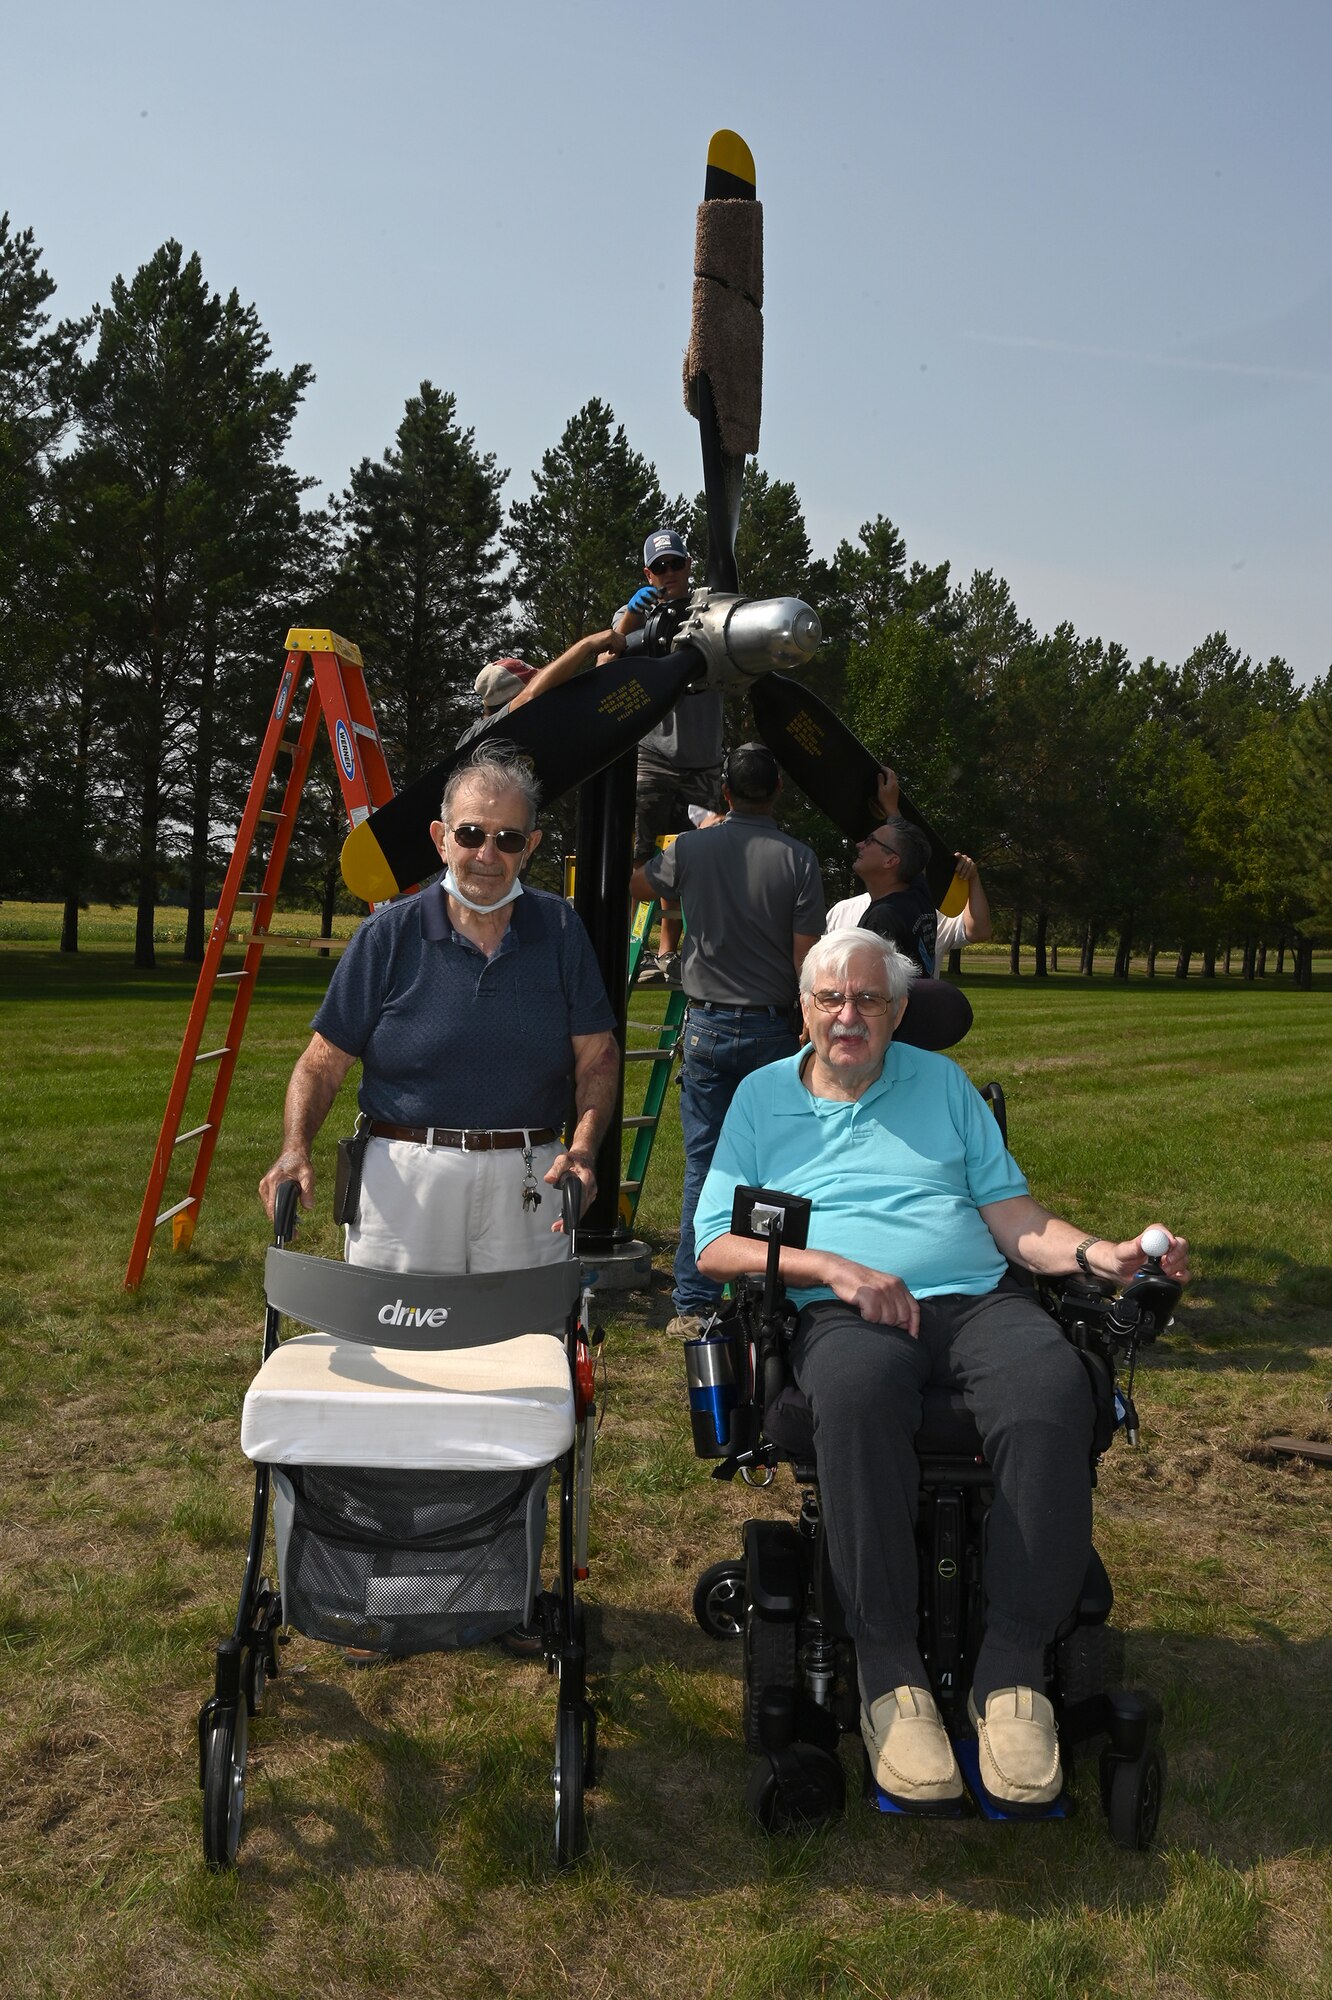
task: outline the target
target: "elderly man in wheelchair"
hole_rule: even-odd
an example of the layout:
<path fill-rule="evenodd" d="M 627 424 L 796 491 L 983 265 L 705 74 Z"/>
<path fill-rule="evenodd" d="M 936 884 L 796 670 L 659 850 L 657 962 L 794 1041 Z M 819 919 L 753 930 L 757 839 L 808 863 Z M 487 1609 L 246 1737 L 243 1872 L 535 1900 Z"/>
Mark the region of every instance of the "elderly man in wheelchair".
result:
<path fill-rule="evenodd" d="M 728 1115 L 694 1222 L 700 1269 L 739 1290 L 765 1269 L 786 1288 L 789 1369 L 811 1412 L 826 1566 L 855 1656 L 860 1725 L 874 1779 L 888 1806 L 912 1812 L 955 1812 L 964 1796 L 963 1777 L 922 1657 L 916 1527 L 920 1475 L 916 1447 L 926 1390 L 941 1383 L 960 1393 L 979 1433 L 991 1495 L 983 1531 L 984 1626 L 971 1665 L 967 1712 L 975 1731 L 981 1802 L 1008 1816 L 1046 1813 L 1064 1784 L 1055 1711 L 1047 1694 L 1047 1648 L 1068 1625 L 1090 1569 L 1093 1456 L 1103 1445 L 1092 1369 L 1029 1282 L 1080 1272 L 1087 1313 L 1146 1264 L 1171 1302 L 1188 1274 L 1188 1242 L 1157 1225 L 1128 1240 L 1107 1241 L 1056 1217 L 1032 1198 L 991 1111 L 961 1069 L 946 1057 L 893 1042 L 915 967 L 873 934 L 846 930 L 821 939 L 805 959 L 800 986 L 809 1047 L 745 1080 Z M 805 1200 L 766 1208 L 768 1236 L 739 1228 L 738 1190 L 778 1189 Z M 808 1233 L 791 1225 L 794 1209 L 808 1216 Z M 1112 1367 L 1100 1385 L 1114 1405 Z M 750 1746 L 768 1748 L 758 1727 Z"/>

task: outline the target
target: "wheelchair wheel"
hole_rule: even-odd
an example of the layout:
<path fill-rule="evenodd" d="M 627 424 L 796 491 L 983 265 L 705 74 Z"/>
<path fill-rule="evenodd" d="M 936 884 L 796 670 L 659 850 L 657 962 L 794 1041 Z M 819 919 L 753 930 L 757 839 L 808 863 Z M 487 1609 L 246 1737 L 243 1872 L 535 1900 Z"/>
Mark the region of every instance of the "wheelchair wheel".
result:
<path fill-rule="evenodd" d="M 1104 1756 L 1101 1767 L 1102 1797 L 1111 1838 L 1119 1847 L 1141 1851 L 1151 1847 L 1158 1824 L 1166 1776 L 1165 1751 L 1157 1744 L 1147 1749 L 1140 1758 L 1125 1760 Z"/>
<path fill-rule="evenodd" d="M 244 1697 L 232 1708 L 220 1708 L 213 1716 L 204 1747 L 203 1770 L 203 1841 L 206 1866 L 216 1871 L 234 1867 L 240 1841 L 244 1808 L 244 1782 L 248 1741 L 248 1718 Z"/>
<path fill-rule="evenodd" d="M 794 1620 L 765 1619 L 751 1609 L 744 1622 L 744 1672 L 742 1706 L 743 1735 L 746 1748 L 756 1753 L 762 1750 L 759 1728 L 759 1698 L 766 1687 L 794 1688 L 797 1683 L 797 1628 Z"/>
<path fill-rule="evenodd" d="M 811 1830 L 841 1815 L 845 1806 L 845 1777 L 838 1757 L 808 1744 L 797 1744 L 781 1754 L 782 1776 L 778 1776 L 765 1757 L 755 1766 L 746 1789 L 746 1806 L 765 1832 L 775 1835 L 795 1830 Z"/>
<path fill-rule="evenodd" d="M 709 1567 L 699 1579 L 693 1594 L 693 1612 L 698 1623 L 708 1636 L 719 1641 L 733 1641 L 742 1638 L 745 1619 L 746 1578 L 743 1562 L 719 1562 Z"/>
<path fill-rule="evenodd" d="M 557 1708 L 557 1726 L 554 1771 L 555 1803 L 555 1840 L 557 1865 L 562 1868 L 571 1865 L 585 1852 L 587 1844 L 584 1791 L 586 1742 L 584 1718 L 581 1707 Z"/>

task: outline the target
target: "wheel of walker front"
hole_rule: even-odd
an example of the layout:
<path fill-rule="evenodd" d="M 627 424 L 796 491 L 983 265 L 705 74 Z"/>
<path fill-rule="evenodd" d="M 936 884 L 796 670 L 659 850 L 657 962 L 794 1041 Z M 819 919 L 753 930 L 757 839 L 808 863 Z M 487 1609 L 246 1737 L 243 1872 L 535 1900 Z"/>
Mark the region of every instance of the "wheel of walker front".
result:
<path fill-rule="evenodd" d="M 1115 1760 L 1104 1789 L 1104 1803 L 1110 1834 L 1116 1845 L 1129 1850 L 1144 1851 L 1152 1845 L 1158 1825 L 1166 1778 L 1166 1758 L 1161 1746 L 1155 1744 L 1134 1760 Z"/>
<path fill-rule="evenodd" d="M 244 1786 L 248 1741 L 248 1716 L 243 1696 L 234 1709 L 219 1709 L 211 1723 L 205 1748 L 203 1772 L 203 1835 L 205 1863 L 212 1870 L 222 1870 L 234 1867 L 241 1837 L 244 1808 Z"/>
<path fill-rule="evenodd" d="M 555 1802 L 555 1844 L 557 1865 L 563 1868 L 575 1862 L 586 1851 L 587 1839 L 584 1799 L 584 1727 L 582 1715 L 578 1708 L 560 1706 L 557 1711 L 557 1723 L 554 1774 Z"/>
<path fill-rule="evenodd" d="M 719 1641 L 738 1641 L 743 1634 L 746 1602 L 746 1579 L 744 1563 L 730 1561 L 713 1564 L 699 1578 L 694 1591 L 692 1603 L 696 1621 L 708 1636 Z"/>

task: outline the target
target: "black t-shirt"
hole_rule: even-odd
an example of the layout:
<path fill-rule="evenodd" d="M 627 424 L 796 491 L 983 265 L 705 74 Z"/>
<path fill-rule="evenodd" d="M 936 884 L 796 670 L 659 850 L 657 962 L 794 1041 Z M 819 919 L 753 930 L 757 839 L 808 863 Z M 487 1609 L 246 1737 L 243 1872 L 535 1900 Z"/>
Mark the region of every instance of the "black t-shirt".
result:
<path fill-rule="evenodd" d="M 858 925 L 888 940 L 919 965 L 926 976 L 933 976 L 935 970 L 937 915 L 933 897 L 922 876 L 906 888 L 898 890 L 871 902 L 860 918 Z"/>

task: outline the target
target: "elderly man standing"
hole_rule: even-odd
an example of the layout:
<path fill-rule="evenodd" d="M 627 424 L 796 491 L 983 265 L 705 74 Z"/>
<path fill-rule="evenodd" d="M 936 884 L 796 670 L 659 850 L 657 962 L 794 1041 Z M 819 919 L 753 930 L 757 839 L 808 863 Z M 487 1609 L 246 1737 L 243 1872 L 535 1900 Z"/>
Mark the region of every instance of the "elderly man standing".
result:
<path fill-rule="evenodd" d="M 864 1737 L 880 1787 L 902 1806 L 934 1806 L 961 1796 L 962 1778 L 930 1692 L 917 1645 L 918 1584 L 914 1529 L 918 1474 L 914 1446 L 925 1386 L 934 1379 L 960 1386 L 977 1423 L 996 1482 L 986 1549 L 987 1622 L 970 1696 L 984 1787 L 1001 1806 L 1037 1808 L 1057 1797 L 1063 1782 L 1052 1708 L 1043 1691 L 1045 1650 L 1076 1601 L 1090 1557 L 1092 1395 L 1076 1352 L 1008 1268 L 1009 1261 L 1034 1273 L 1125 1281 L 1143 1261 L 1141 1236 L 1111 1243 L 1056 1217 L 1032 1198 L 990 1112 L 961 1069 L 944 1057 L 893 1041 L 915 967 L 889 943 L 862 931 L 825 935 L 803 960 L 802 1003 L 811 1047 L 744 1080 L 730 1110 L 693 1220 L 699 1267 L 717 1282 L 764 1269 L 767 1246 L 729 1233 L 736 1184 L 778 1188 L 813 1200 L 808 1248 L 780 1250 L 780 1274 L 800 1311 L 791 1353 L 795 1377 L 811 1406 L 830 1561 L 857 1655 Z M 1172 1236 L 1162 1268 L 1187 1279 L 1187 1241 Z"/>
<path fill-rule="evenodd" d="M 384 906 L 361 924 L 334 973 L 288 1087 L 282 1152 L 259 1185 L 270 1215 L 279 1183 L 295 1178 L 305 1207 L 313 1206 L 312 1143 L 354 1061 L 361 1060 L 360 1111 L 369 1126 L 357 1215 L 347 1226 L 347 1260 L 388 1269 L 481 1272 L 552 1262 L 567 1254 L 541 1192 L 570 1171 L 594 1194 L 593 1160 L 614 1103 L 618 1060 L 613 1017 L 584 926 L 563 898 L 523 887 L 518 873 L 542 839 L 535 825 L 537 791 L 528 766 L 498 749 L 481 751 L 450 777 L 432 834 L 447 872 L 419 895 Z M 572 1094 L 576 1123 L 567 1151 L 560 1141 Z"/>

